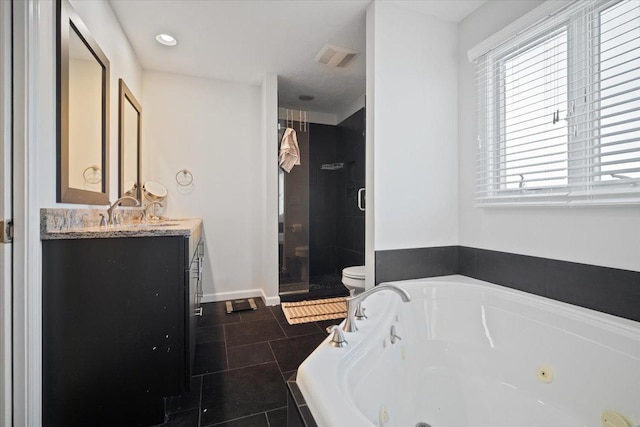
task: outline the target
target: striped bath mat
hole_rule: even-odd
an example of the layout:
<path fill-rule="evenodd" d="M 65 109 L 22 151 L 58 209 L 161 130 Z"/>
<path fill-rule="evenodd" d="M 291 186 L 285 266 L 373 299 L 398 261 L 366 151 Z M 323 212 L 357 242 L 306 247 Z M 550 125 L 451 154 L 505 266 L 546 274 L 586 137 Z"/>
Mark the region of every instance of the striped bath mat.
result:
<path fill-rule="evenodd" d="M 282 309 L 289 324 L 298 324 L 323 320 L 340 319 L 346 317 L 346 302 L 344 297 L 305 301 L 285 303 L 281 304 Z"/>

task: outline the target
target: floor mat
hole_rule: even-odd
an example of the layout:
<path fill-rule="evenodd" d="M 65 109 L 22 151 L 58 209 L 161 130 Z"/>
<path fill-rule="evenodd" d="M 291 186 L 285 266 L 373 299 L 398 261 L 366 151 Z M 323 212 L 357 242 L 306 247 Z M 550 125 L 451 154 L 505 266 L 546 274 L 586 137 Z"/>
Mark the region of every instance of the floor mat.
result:
<path fill-rule="evenodd" d="M 323 320 L 340 319 L 346 317 L 346 302 L 344 297 L 334 298 L 285 303 L 281 304 L 282 309 L 289 324 L 298 324 Z"/>

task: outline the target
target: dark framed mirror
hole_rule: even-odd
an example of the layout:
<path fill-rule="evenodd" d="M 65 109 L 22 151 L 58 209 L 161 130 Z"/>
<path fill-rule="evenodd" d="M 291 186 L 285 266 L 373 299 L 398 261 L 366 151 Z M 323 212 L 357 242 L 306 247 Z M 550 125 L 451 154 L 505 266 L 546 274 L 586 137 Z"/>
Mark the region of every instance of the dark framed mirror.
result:
<path fill-rule="evenodd" d="M 109 203 L 108 144 L 109 136 L 109 60 L 90 33 L 86 26 L 67 0 L 58 0 L 56 4 L 57 8 L 57 168 L 57 201 L 63 203 L 98 204 L 105 205 Z"/>
<path fill-rule="evenodd" d="M 119 82 L 119 197 L 126 196 L 130 196 L 135 198 L 141 203 L 140 178 L 141 128 L 141 113 L 142 109 L 140 104 L 122 79 Z"/>

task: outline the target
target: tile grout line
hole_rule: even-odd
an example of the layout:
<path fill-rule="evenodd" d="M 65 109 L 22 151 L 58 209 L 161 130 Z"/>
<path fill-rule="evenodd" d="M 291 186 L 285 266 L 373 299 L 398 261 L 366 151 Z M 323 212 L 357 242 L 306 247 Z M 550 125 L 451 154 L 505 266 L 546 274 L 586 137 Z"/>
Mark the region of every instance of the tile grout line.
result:
<path fill-rule="evenodd" d="M 280 376 L 283 380 L 284 386 L 285 384 L 285 397 L 288 397 L 286 393 L 288 393 L 288 392 L 286 388 L 287 387 L 286 383 L 286 379 L 284 378 L 284 374 L 271 345 L 271 343 L 269 340 L 268 344 L 274 358 L 276 364 L 280 373 Z"/>
<path fill-rule="evenodd" d="M 225 350 L 225 355 L 226 369 L 222 371 L 226 371 L 229 370 L 229 358 L 228 353 L 227 334 L 226 325 L 223 325 L 224 344 Z"/>
<path fill-rule="evenodd" d="M 228 369 L 211 372 L 204 373 L 202 374 L 194 375 L 194 377 L 197 376 L 204 377 L 210 375 L 215 375 L 228 372 L 231 372 L 251 367 L 254 367 L 263 365 L 271 363 L 278 363 L 274 360 L 270 361 L 268 361 L 250 365 L 234 368 L 230 368 Z"/>
<path fill-rule="evenodd" d="M 275 319 L 275 314 L 274 316 L 272 311 L 272 314 L 281 331 L 282 331 L 285 338 L 289 338 L 288 337 L 285 330 L 284 329 L 281 324 L 278 320 L 279 319 Z"/>
<path fill-rule="evenodd" d="M 266 416 L 267 412 L 269 412 L 287 408 L 287 406 L 283 406 L 275 408 L 274 408 L 267 411 L 258 412 L 242 416 L 219 422 L 220 423 L 210 424 L 207 426 L 202 426 L 205 427 L 213 427 L 230 422 L 241 420 L 263 414 Z"/>

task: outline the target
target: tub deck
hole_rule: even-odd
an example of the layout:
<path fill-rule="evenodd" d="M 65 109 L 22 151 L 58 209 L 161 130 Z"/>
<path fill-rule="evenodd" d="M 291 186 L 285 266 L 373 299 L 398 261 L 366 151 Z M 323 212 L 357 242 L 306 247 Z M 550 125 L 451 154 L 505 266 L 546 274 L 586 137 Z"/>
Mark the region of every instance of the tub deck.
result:
<path fill-rule="evenodd" d="M 371 295 L 363 304 L 369 317 L 366 321 L 358 322 L 359 332 L 346 334 L 349 345 L 344 348 L 332 348 L 326 339 L 299 368 L 297 381 L 318 426 L 412 426 L 424 421 L 432 426 L 465 427 L 504 427 L 516 425 L 530 427 L 570 427 L 599 426 L 603 410 L 614 410 L 624 415 L 634 425 L 640 425 L 640 323 L 461 276 L 393 282 L 411 293 L 412 301 L 404 304 L 393 292 L 385 291 Z M 392 324 L 403 339 L 392 345 L 389 340 L 389 331 Z"/>

